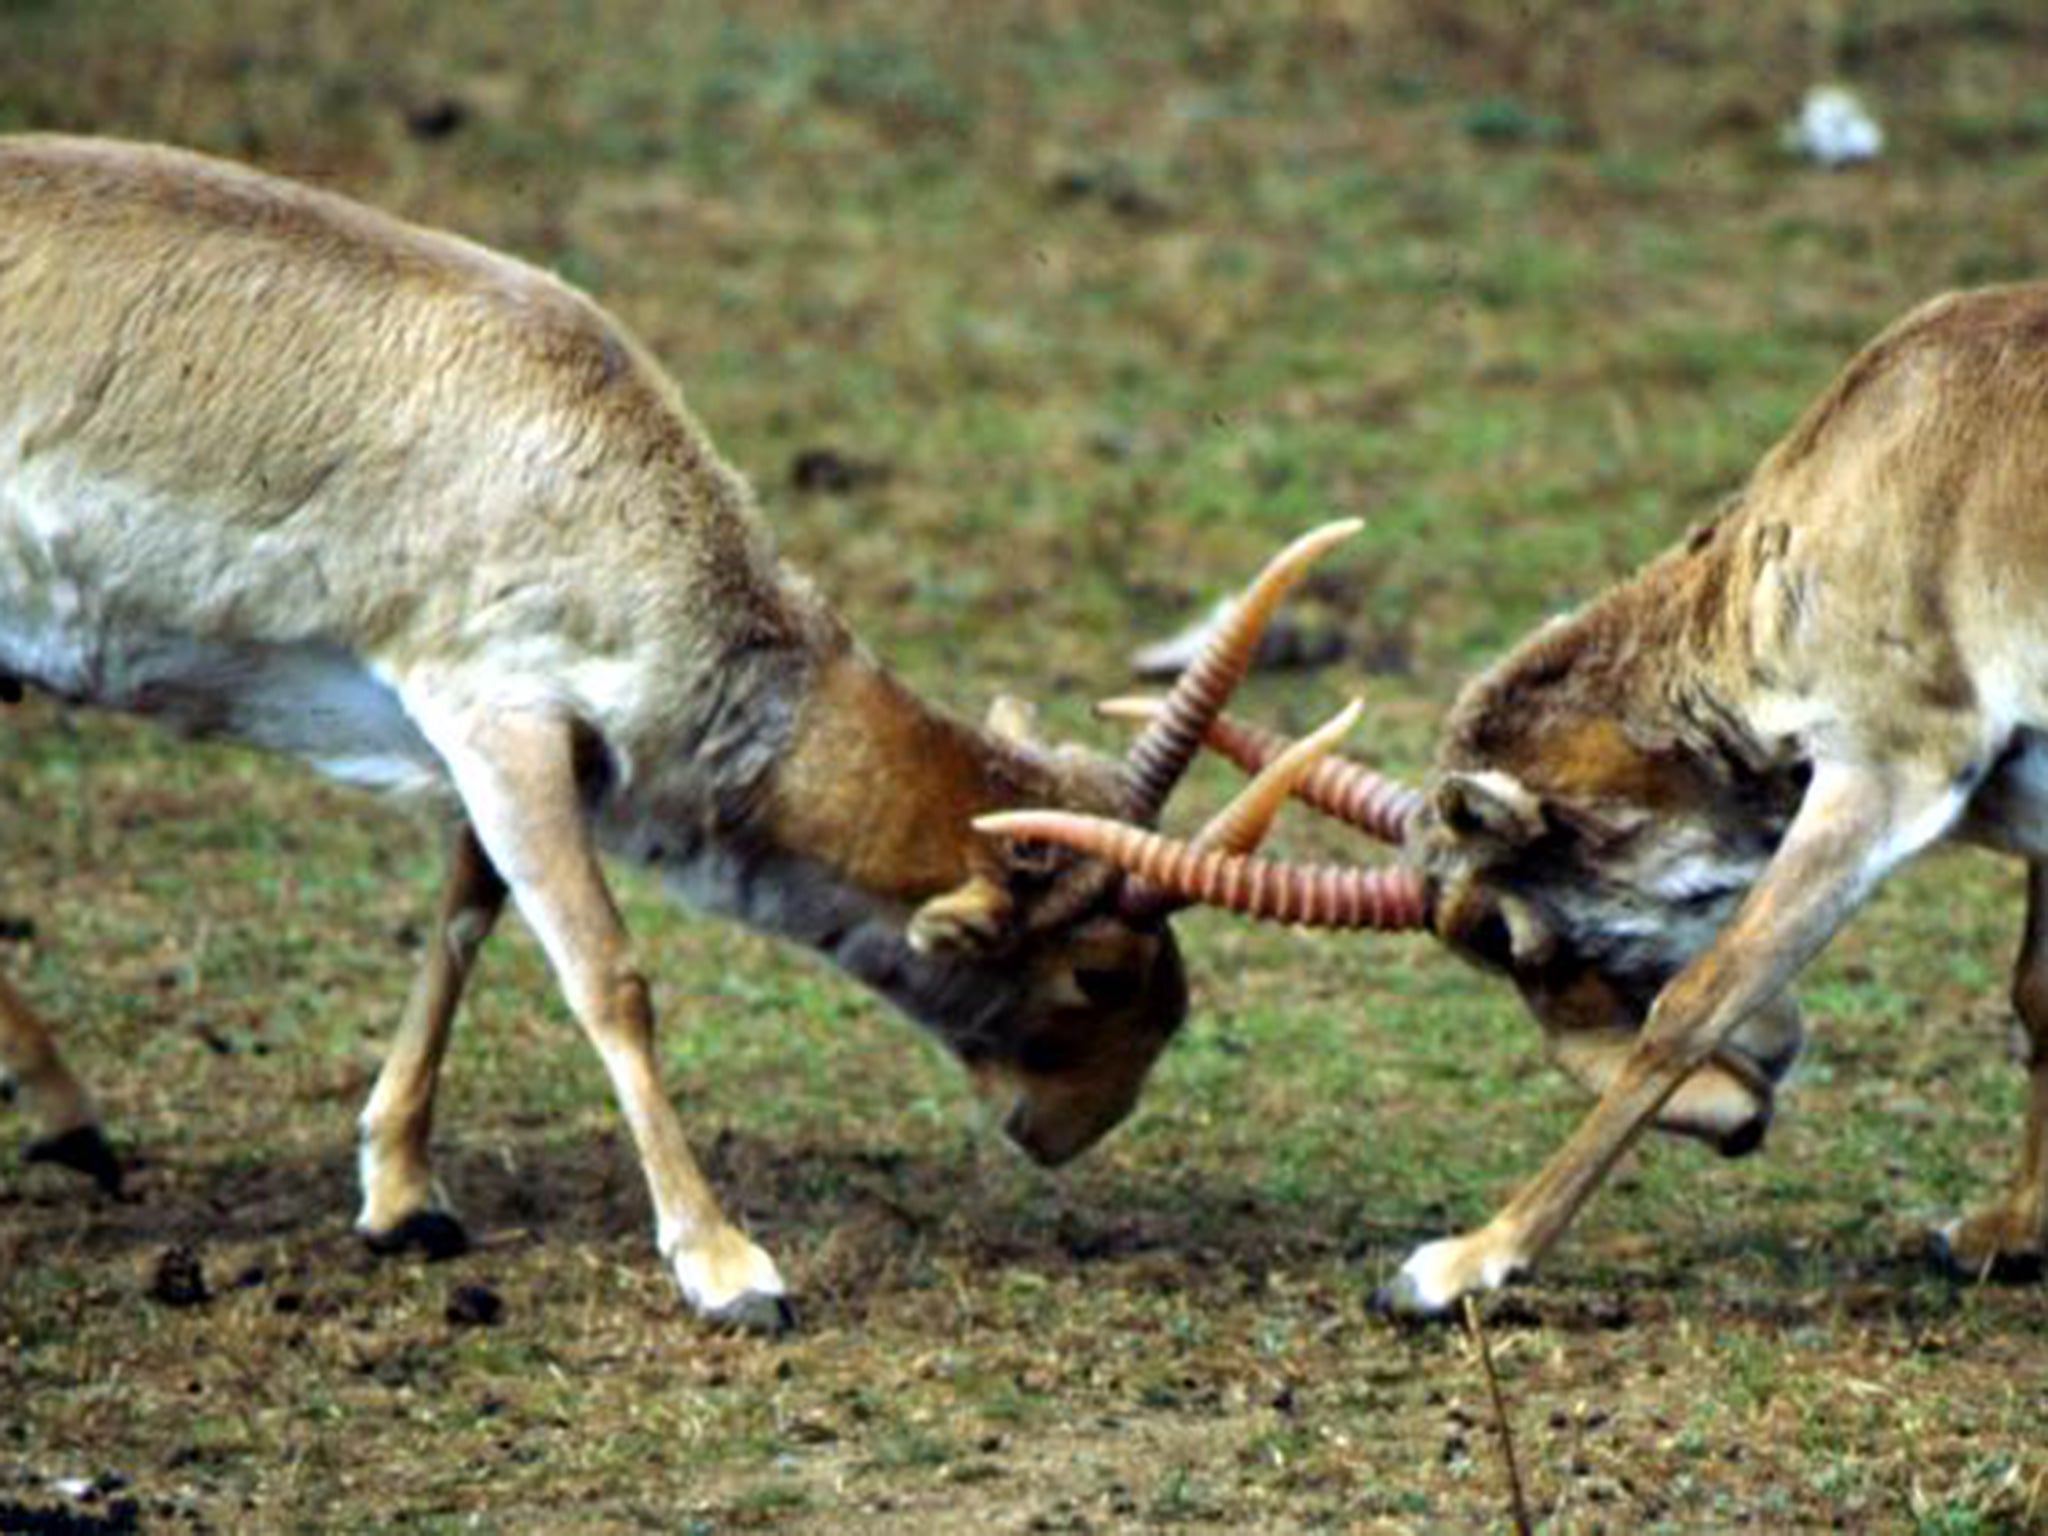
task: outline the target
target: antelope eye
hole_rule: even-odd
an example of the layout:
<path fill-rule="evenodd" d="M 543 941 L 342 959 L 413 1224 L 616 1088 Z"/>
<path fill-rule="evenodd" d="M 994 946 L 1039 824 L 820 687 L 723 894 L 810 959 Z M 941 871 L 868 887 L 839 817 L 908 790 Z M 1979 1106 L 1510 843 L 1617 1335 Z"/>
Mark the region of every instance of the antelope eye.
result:
<path fill-rule="evenodd" d="M 1075 983 L 1089 1002 L 1100 1008 L 1111 1009 L 1128 1005 L 1137 998 L 1142 984 L 1139 972 L 1129 969 L 1111 969 L 1077 968 L 1073 974 Z"/>
<path fill-rule="evenodd" d="M 1018 839 L 1009 841 L 1006 850 L 1006 859 L 1010 875 L 1019 883 L 1029 885 L 1042 884 L 1050 880 L 1071 862 L 1072 856 L 1066 849 L 1056 844 Z"/>
<path fill-rule="evenodd" d="M 1513 950 L 1512 936 L 1505 918 L 1496 908 L 1468 927 L 1460 937 L 1471 953 L 1488 965 L 1503 971 L 1512 970 Z"/>

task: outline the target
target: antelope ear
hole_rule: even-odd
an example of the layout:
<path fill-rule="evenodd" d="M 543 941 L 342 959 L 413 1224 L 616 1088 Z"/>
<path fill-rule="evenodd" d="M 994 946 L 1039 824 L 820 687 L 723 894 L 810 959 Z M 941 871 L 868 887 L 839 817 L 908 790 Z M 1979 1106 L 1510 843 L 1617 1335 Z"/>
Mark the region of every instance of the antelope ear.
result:
<path fill-rule="evenodd" d="M 999 883 L 978 873 L 957 888 L 926 901 L 911 917 L 906 936 L 913 951 L 926 955 L 983 953 L 997 946 L 1009 933 L 1014 913 L 1013 899 Z"/>
<path fill-rule="evenodd" d="M 1448 774 L 1433 790 L 1432 806 L 1442 826 L 1459 837 L 1495 843 L 1505 850 L 1518 849 L 1536 840 L 1544 832 L 1546 824 L 1541 800 L 1512 775 L 1491 770 L 1475 773 Z"/>
<path fill-rule="evenodd" d="M 1004 693 L 992 701 L 985 719 L 986 730 L 998 738 L 1020 746 L 1035 746 L 1038 740 L 1036 729 L 1038 711 L 1030 702 Z"/>

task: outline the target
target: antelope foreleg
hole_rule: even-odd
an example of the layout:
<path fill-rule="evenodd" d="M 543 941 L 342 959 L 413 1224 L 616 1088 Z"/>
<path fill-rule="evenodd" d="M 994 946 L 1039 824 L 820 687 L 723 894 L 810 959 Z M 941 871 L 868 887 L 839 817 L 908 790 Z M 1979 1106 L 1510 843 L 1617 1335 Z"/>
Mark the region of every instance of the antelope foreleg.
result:
<path fill-rule="evenodd" d="M 1379 1299 L 1391 1312 L 1413 1315 L 1439 1315 L 1467 1293 L 1495 1288 L 1541 1260 L 1599 1184 L 1682 1085 L 1747 1020 L 1778 997 L 1889 869 L 1948 830 L 1964 801 L 1961 789 L 1946 775 L 1922 785 L 1895 773 L 1835 767 L 1819 771 L 1779 851 L 1728 926 L 1659 996 L 1640 1035 L 1596 1106 L 1568 1141 L 1486 1226 L 1474 1232 L 1424 1245 L 1412 1254 Z"/>
<path fill-rule="evenodd" d="M 689 1305 L 707 1317 L 765 1330 L 787 1326 L 791 1315 L 775 1263 L 726 1218 L 689 1150 L 679 1119 L 662 1088 L 654 1052 L 654 1019 L 647 988 L 597 861 L 576 778 L 573 727 L 566 721 L 538 713 L 483 709 L 441 712 L 428 699 L 418 713 L 450 769 L 482 848 L 544 948 L 574 1014 L 602 1058 L 635 1141 L 655 1209 L 657 1243 Z"/>

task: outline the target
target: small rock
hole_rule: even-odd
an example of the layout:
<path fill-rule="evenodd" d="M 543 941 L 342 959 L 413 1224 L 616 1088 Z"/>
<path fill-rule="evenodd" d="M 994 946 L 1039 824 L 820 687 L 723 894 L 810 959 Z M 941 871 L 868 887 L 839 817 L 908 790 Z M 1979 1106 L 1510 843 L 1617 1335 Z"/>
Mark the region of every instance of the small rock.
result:
<path fill-rule="evenodd" d="M 1585 1322 L 1593 1329 L 1604 1331 L 1620 1331 L 1630 1328 L 1634 1321 L 1633 1311 L 1626 1298 L 1617 1293 L 1593 1297 L 1585 1308 Z"/>
<path fill-rule="evenodd" d="M 196 1251 L 186 1245 L 174 1245 L 163 1250 L 159 1255 L 147 1294 L 150 1299 L 166 1306 L 188 1308 L 204 1305 L 210 1298 L 200 1258 Z"/>
<path fill-rule="evenodd" d="M 450 1324 L 457 1327 L 487 1327 L 496 1325 L 503 1317 L 504 1301 L 493 1289 L 480 1284 L 466 1284 L 451 1288 L 444 1314 Z"/>
<path fill-rule="evenodd" d="M 1156 224 L 1170 219 L 1173 209 L 1165 199 L 1143 184 L 1127 166 L 1115 165 L 1096 167 L 1070 167 L 1055 174 L 1046 184 L 1046 194 L 1051 201 L 1062 204 L 1096 203 L 1123 221 L 1135 224 Z"/>
<path fill-rule="evenodd" d="M 793 489 L 804 494 L 846 495 L 864 487 L 882 483 L 888 479 L 888 465 L 849 456 L 827 446 L 801 450 L 791 460 L 789 476 Z"/>
<path fill-rule="evenodd" d="M 1537 1328 L 1543 1326 L 1543 1316 L 1532 1302 L 1521 1296 L 1509 1294 L 1494 1298 L 1486 1314 L 1486 1321 L 1489 1326 L 1500 1329 Z"/>
<path fill-rule="evenodd" d="M 1855 93 L 1843 86 L 1818 86 L 1808 92 L 1790 134 L 1793 146 L 1822 167 L 1835 169 L 1877 158 L 1884 146 L 1884 132 Z"/>
<path fill-rule="evenodd" d="M 444 139 L 458 130 L 468 119 L 469 109 L 463 101 L 451 95 L 443 95 L 418 103 L 406 111 L 405 120 L 408 131 L 415 138 L 428 141 Z"/>

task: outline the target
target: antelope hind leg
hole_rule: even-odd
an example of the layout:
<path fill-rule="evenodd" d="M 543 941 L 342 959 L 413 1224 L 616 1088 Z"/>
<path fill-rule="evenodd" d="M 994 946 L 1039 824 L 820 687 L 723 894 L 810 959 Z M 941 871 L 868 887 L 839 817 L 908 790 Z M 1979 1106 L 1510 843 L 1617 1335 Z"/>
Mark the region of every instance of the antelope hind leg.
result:
<path fill-rule="evenodd" d="M 45 1025 L 4 979 L 0 979 L 0 1070 L 18 1086 L 41 1129 L 23 1153 L 28 1161 L 57 1163 L 88 1175 L 109 1195 L 119 1195 L 122 1179 L 120 1166 L 102 1132 L 91 1097 L 64 1064 Z"/>
<path fill-rule="evenodd" d="M 2029 867 L 2025 929 L 2013 985 L 2013 1003 L 2029 1088 L 2019 1167 L 2004 1195 L 1931 1235 L 1936 1260 L 1962 1278 L 2039 1279 L 2048 1263 L 2048 865 L 2036 863 Z"/>
<path fill-rule="evenodd" d="M 467 1248 L 467 1236 L 430 1168 L 430 1136 L 435 1091 L 453 1020 L 474 960 L 501 911 L 507 891 L 466 821 L 455 836 L 433 927 L 397 1033 L 359 1123 L 359 1172 L 363 1204 L 355 1227 L 369 1247 L 380 1254 L 416 1249 L 431 1259 L 453 1256 Z"/>
<path fill-rule="evenodd" d="M 483 709 L 441 710 L 430 697 L 410 704 L 452 774 L 477 838 L 548 957 L 572 1010 L 603 1061 L 633 1136 L 655 1209 L 657 1245 L 690 1307 L 708 1319 L 762 1331 L 780 1331 L 794 1320 L 773 1260 L 726 1218 L 690 1152 L 677 1115 L 662 1089 L 654 1049 L 654 1019 L 647 989 L 599 866 L 575 778 L 573 725 L 541 713 Z"/>

